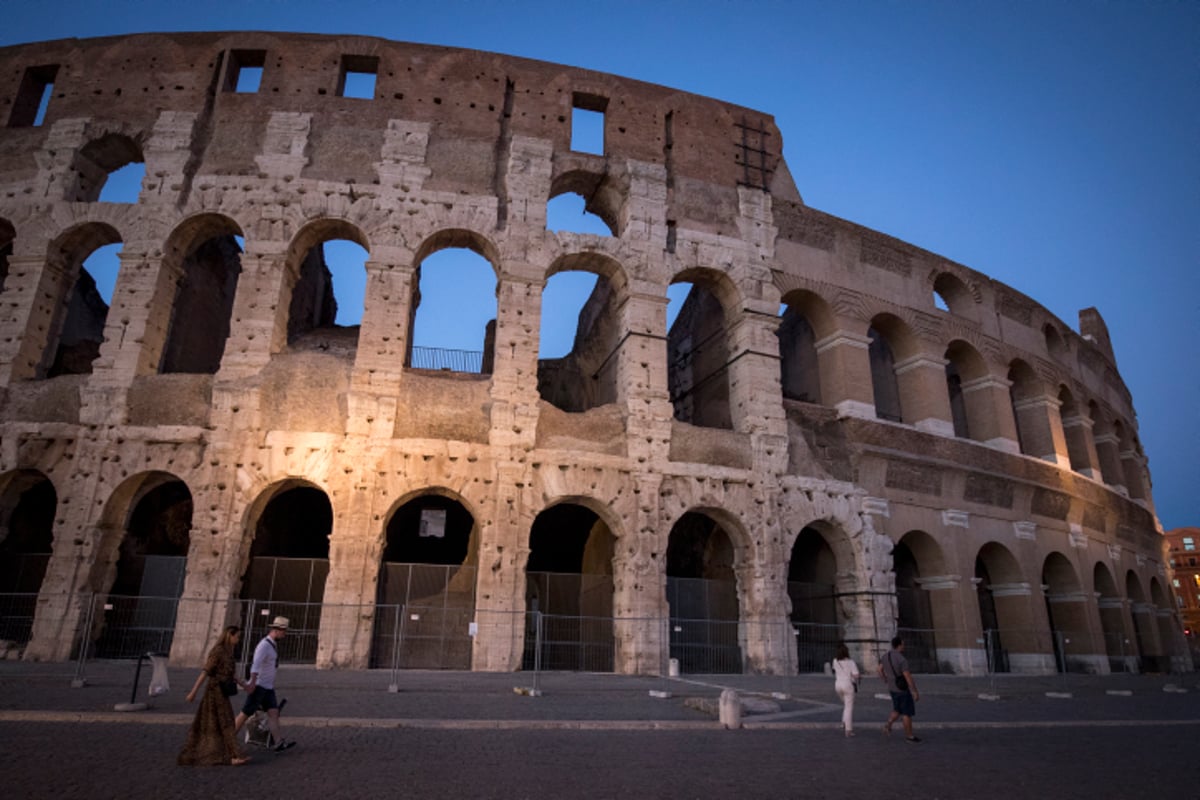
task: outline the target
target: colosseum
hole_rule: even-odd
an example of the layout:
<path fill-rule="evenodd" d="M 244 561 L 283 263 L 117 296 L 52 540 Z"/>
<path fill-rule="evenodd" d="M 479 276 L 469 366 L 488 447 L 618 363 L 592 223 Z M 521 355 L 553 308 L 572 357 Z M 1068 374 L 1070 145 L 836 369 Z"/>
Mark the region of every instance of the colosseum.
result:
<path fill-rule="evenodd" d="M 501 55 L 360 37 L 238 32 L 62 40 L 0 48 L 0 582 L 0 634 L 11 657 L 49 661 L 167 651 L 176 664 L 197 664 L 223 624 L 240 621 L 256 633 L 275 614 L 292 620 L 284 659 L 337 668 L 573 669 L 629 673 L 817 671 L 843 639 L 868 665 L 898 630 L 916 670 L 967 673 L 1184 669 L 1184 650 L 1131 396 L 1118 372 L 1106 326 L 1096 309 L 1080 311 L 1077 332 L 1029 297 L 966 266 L 807 206 L 782 156 L 782 137 L 770 114 L 621 77 Z M 413 346 L 426 259 L 445 249 L 487 260 L 496 309 L 471 353 Z M 595 275 L 567 356 L 540 358 L 543 289 L 566 271 Z M 326 243 L 343 240 L 368 252 L 360 324 L 338 326 Z M 549 229 L 548 203 L 576 195 L 608 235 Z M 84 263 L 99 247 L 121 245 L 115 287 L 106 301 Z M 138 194 L 125 203 L 100 199 L 110 174 L 131 164 L 145 165 Z M 577 146 L 572 133 L 585 118 L 602 122 L 600 146 Z M 687 295 L 668 326 L 668 288 L 678 283 Z"/>

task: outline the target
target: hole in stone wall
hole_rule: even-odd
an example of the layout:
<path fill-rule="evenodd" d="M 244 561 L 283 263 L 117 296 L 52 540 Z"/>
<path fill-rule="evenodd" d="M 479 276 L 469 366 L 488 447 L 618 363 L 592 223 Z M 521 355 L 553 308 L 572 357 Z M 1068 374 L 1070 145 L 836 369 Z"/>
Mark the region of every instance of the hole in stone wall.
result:
<path fill-rule="evenodd" d="M 26 68 L 9 117 L 9 127 L 20 127 L 41 126 L 44 121 L 53 92 L 58 69 L 58 65 L 45 65 Z"/>
<path fill-rule="evenodd" d="M 547 230 L 558 232 L 568 232 L 606 236 L 611 236 L 615 233 L 600 216 L 587 210 L 585 199 L 582 195 L 572 192 L 565 192 L 550 199 L 547 204 Z"/>
<path fill-rule="evenodd" d="M 605 154 L 605 115 L 608 99 L 600 96 L 579 93 L 574 93 L 571 120 L 571 140 L 570 149 L 573 151 L 601 155 Z"/>
<path fill-rule="evenodd" d="M 425 257 L 420 265 L 418 285 L 414 298 L 413 327 L 408 365 L 413 368 L 488 374 L 492 371 L 497 305 L 497 281 L 494 269 L 489 261 L 472 250 L 451 246 Z"/>
<path fill-rule="evenodd" d="M 234 50 L 229 52 L 229 59 L 223 91 L 239 93 L 255 93 L 259 91 L 265 66 L 266 50 Z"/>
<path fill-rule="evenodd" d="M 144 158 L 140 144 L 130 137 L 120 134 L 107 134 L 86 144 L 76 155 L 72 164 L 75 174 L 74 185 L 68 189 L 66 199 L 84 202 L 96 201 L 134 203 L 138 201 L 145 173 Z"/>
<path fill-rule="evenodd" d="M 131 162 L 109 173 L 99 194 L 98 200 L 102 202 L 123 203 L 137 203 L 146 169 L 144 163 L 136 162 Z"/>
<path fill-rule="evenodd" d="M 373 99 L 375 95 L 375 90 L 379 59 L 373 56 L 343 55 L 341 63 L 338 86 L 336 94 L 342 97 L 365 99 Z"/>
<path fill-rule="evenodd" d="M 735 554 L 729 535 L 721 525 L 704 513 L 688 512 L 674 524 L 669 535 L 666 570 L 666 585 L 670 622 L 670 656 L 679 660 L 681 671 L 689 673 L 741 673 L 742 657 L 738 633 L 739 605 L 735 568 Z"/>

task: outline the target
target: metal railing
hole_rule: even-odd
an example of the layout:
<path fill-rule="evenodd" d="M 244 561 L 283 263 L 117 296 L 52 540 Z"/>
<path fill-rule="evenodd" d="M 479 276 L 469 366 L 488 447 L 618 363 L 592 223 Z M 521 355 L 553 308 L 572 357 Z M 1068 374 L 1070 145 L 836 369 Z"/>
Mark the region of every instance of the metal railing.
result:
<path fill-rule="evenodd" d="M 483 352 L 432 347 L 424 347 L 412 346 L 409 367 L 418 369 L 439 370 L 456 372 L 477 373 L 482 373 L 483 361 Z"/>
<path fill-rule="evenodd" d="M 835 624 L 710 619 L 680 616 L 625 618 L 613 615 L 551 613 L 520 609 L 501 611 L 475 608 L 473 602 L 459 604 L 447 581 L 430 579 L 429 585 L 442 584 L 438 605 L 428 604 L 429 596 L 414 602 L 349 605 L 253 600 L 226 600 L 90 595 L 81 598 L 74 652 L 80 675 L 89 659 L 132 659 L 147 652 L 170 653 L 179 627 L 209 637 L 227 620 L 245 628 L 243 662 L 276 616 L 289 617 L 289 631 L 278 647 L 283 664 L 316 664 L 322 632 L 342 638 L 370 636 L 370 666 L 383 669 L 514 669 L 604 672 L 667 672 L 672 658 L 680 674 L 820 673 L 834 657 L 838 643 L 845 642 L 856 659 L 871 663 L 886 651 L 893 632 Z M 901 628 L 912 671 L 975 674 L 1132 673 L 1176 668 L 1187 659 L 1141 652 L 1133 635 L 1049 630 L 999 629 L 976 631 L 927 628 Z M 36 596 L 29 594 L 0 595 L 0 638 L 21 648 L 31 639 Z"/>

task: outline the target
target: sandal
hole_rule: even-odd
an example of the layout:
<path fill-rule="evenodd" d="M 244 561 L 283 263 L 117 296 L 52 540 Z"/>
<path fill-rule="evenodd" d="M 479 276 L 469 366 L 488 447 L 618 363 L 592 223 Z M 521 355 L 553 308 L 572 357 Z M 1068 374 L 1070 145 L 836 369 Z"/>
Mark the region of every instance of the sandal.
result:
<path fill-rule="evenodd" d="M 234 766 L 244 765 L 252 759 L 247 756 L 245 757 L 238 757 L 231 759 L 231 765 Z"/>

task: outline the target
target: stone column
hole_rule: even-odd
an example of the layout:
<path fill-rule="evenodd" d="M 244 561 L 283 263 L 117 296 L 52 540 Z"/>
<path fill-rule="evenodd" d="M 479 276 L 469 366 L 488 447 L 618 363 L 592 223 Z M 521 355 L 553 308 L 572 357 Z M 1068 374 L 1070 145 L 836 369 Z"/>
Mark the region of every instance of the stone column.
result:
<path fill-rule="evenodd" d="M 954 425 L 946 382 L 946 359 L 919 354 L 897 362 L 894 367 L 899 389 L 904 422 L 926 432 L 949 437 L 954 437 Z"/>
<path fill-rule="evenodd" d="M 494 446 L 515 446 L 531 449 L 535 440 L 539 398 L 537 383 L 538 342 L 540 326 L 540 303 L 544 282 L 502 274 L 497 291 L 497 316 L 491 394 L 492 403 L 489 442 Z"/>
<path fill-rule="evenodd" d="M 346 441 L 346 457 L 360 465 L 348 492 L 334 493 L 340 507 L 335 507 L 330 544 L 329 571 L 325 584 L 317 654 L 317 668 L 366 668 L 369 664 L 376 607 L 376 590 L 384 544 L 380 523 L 373 522 L 374 470 L 369 467 L 377 461 L 359 448 L 356 454 L 349 452 L 355 443 L 356 437 Z"/>
<path fill-rule="evenodd" d="M 90 378 L 81 392 L 81 421 L 87 424 L 103 425 L 122 424 L 126 419 L 128 390 L 135 377 L 156 374 L 166 340 L 180 281 L 183 275 L 180 263 L 160 257 L 152 258 L 147 253 L 149 248 L 136 248 L 126 245 L 119 254 L 120 267 L 113 293 L 113 301 L 105 322 L 104 338 Z"/>
<path fill-rule="evenodd" d="M 1047 593 L 1046 598 L 1050 604 L 1053 621 L 1052 634 L 1060 636 L 1063 656 L 1068 671 L 1077 664 L 1084 665 L 1088 672 L 1096 674 L 1106 674 L 1109 670 L 1103 642 L 1098 640 L 1090 621 L 1094 615 L 1090 613 L 1092 596 L 1082 591 L 1054 594 Z"/>
<path fill-rule="evenodd" d="M 962 392 L 971 438 L 997 449 L 1016 454 L 1020 453 L 1015 421 L 1013 417 L 1009 381 L 990 375 L 962 383 Z"/>
<path fill-rule="evenodd" d="M 353 435 L 373 435 L 377 438 L 390 439 L 395 425 L 396 403 L 395 399 L 403 374 L 411 321 L 411 299 L 415 286 L 417 272 L 411 255 L 393 254 L 386 258 L 366 261 L 367 281 L 364 309 L 348 399 L 347 432 Z"/>
<path fill-rule="evenodd" d="M 1129 497 L 1136 500 L 1145 500 L 1147 495 L 1142 478 L 1145 470 L 1145 459 L 1137 454 L 1133 449 L 1126 449 L 1119 452 L 1119 457 Z"/>
<path fill-rule="evenodd" d="M 1049 627 L 1043 605 L 1040 609 L 1034 605 L 1032 587 L 1026 582 L 992 583 L 990 587 L 995 604 L 1002 643 L 1008 654 L 1010 671 L 1021 674 L 1053 674 L 1055 670 L 1052 647 L 1049 640 Z"/>
<path fill-rule="evenodd" d="M 532 522 L 524 512 L 521 494 L 524 487 L 524 470 L 517 464 L 502 464 L 497 469 L 494 495 L 487 510 L 481 509 L 482 520 L 476 520 L 480 527 L 475 616 L 477 631 L 474 642 L 472 669 L 479 671 L 510 671 L 518 668 L 523 654 L 525 623 L 525 576 L 529 553 L 528 535 Z"/>
<path fill-rule="evenodd" d="M 630 477 L 636 500 L 625 535 L 615 543 L 613 562 L 614 672 L 621 674 L 666 675 L 669 654 L 668 609 L 666 598 L 666 544 L 657 526 L 662 475 L 658 473 L 636 473 Z"/>
<path fill-rule="evenodd" d="M 1069 468 L 1070 462 L 1067 445 L 1059 412 L 1061 405 L 1057 398 L 1047 395 L 1017 401 L 1013 403 L 1023 452 L 1054 464 L 1063 468 Z"/>
<path fill-rule="evenodd" d="M 869 355 L 869 337 L 846 330 L 838 330 L 816 342 L 815 347 L 817 353 L 822 399 L 822 404 L 836 408 L 840 415 L 874 420 L 876 416 Z"/>
<path fill-rule="evenodd" d="M 977 610 L 978 602 L 974 584 L 970 581 L 964 581 L 960 574 L 921 577 L 917 582 L 921 589 L 929 592 L 931 614 L 936 640 L 936 657 L 940 663 L 948 663 L 955 674 L 977 675 L 986 673 L 986 650 L 982 642 L 983 633 L 981 619 Z"/>
<path fill-rule="evenodd" d="M 1095 444 L 1102 480 L 1120 494 L 1128 496 L 1128 491 L 1123 482 L 1125 478 L 1119 455 L 1119 443 L 1115 434 L 1108 433 L 1094 437 Z"/>
<path fill-rule="evenodd" d="M 59 259 L 47 259 L 41 256 L 21 255 L 9 256 L 9 270 L 0 302 L 0 385 L 40 377 L 54 355 L 46 353 L 50 341 L 57 337 L 56 329 L 62 325 L 67 294 L 77 273 Z"/>
<path fill-rule="evenodd" d="M 1092 421 L 1085 416 L 1076 415 L 1062 419 L 1062 427 L 1072 468 L 1081 474 L 1097 480 L 1101 478 L 1098 467 L 1099 461 L 1092 435 Z"/>
<path fill-rule="evenodd" d="M 1102 623 L 1102 628 L 1105 632 L 1105 651 L 1111 660 L 1119 657 L 1124 663 L 1124 671 L 1137 672 L 1136 662 L 1137 644 L 1133 638 L 1132 617 L 1127 599 L 1116 597 L 1101 597 L 1097 594 L 1097 604 Z"/>
<path fill-rule="evenodd" d="M 665 462 L 668 458 L 673 414 L 667 382 L 668 373 L 665 342 L 666 297 L 650 286 L 632 285 L 617 312 L 621 321 L 620 345 L 616 355 L 616 372 L 617 402 L 626 409 L 627 455 L 639 464 Z"/>
<path fill-rule="evenodd" d="M 232 313 L 230 333 L 217 377 L 218 382 L 237 380 L 255 375 L 270 361 L 271 356 L 286 347 L 291 296 L 298 274 L 286 264 L 287 244 L 275 242 L 268 243 L 258 242 L 241 256 L 242 272 L 239 278 Z"/>

